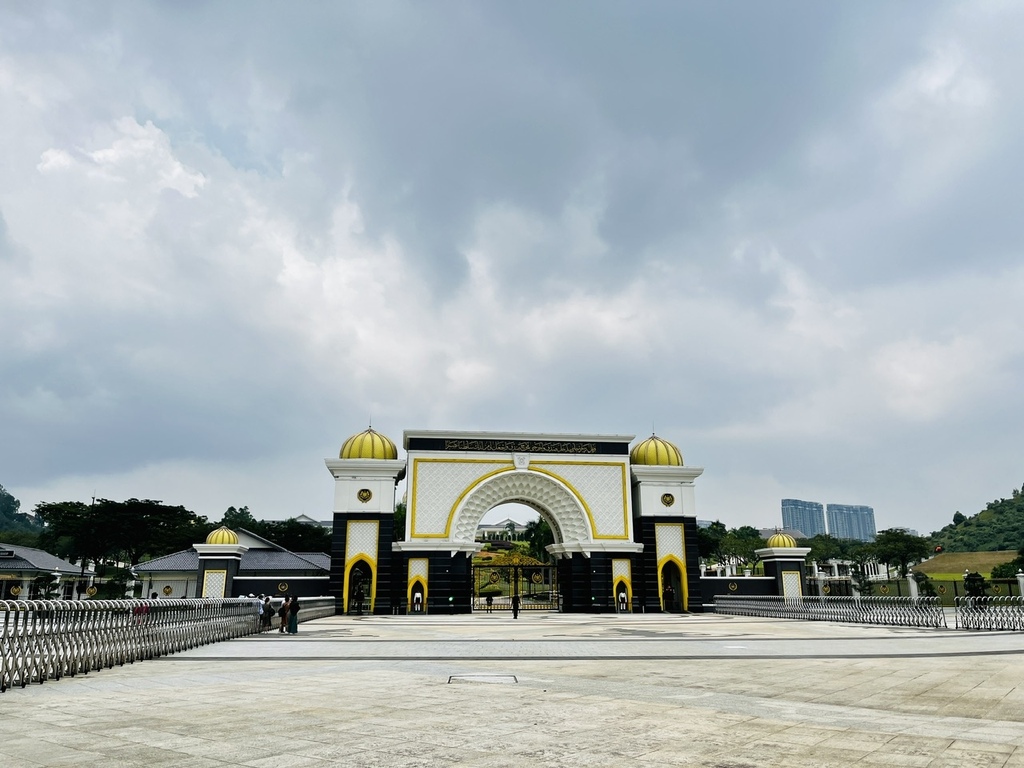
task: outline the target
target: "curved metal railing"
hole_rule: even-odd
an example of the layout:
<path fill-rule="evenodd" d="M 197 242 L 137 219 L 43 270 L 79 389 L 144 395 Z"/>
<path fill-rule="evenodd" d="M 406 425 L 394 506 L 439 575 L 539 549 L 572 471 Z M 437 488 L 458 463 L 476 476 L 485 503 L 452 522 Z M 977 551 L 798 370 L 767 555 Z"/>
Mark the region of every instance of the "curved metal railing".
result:
<path fill-rule="evenodd" d="M 219 599 L 97 600 L 79 601 L 49 600 L 25 601 L 0 601 L 0 693 L 12 687 L 51 680 L 171 654 L 199 646 L 256 633 L 260 630 L 257 599 Z M 334 598 L 303 600 L 299 620 L 303 622 L 334 614 Z"/>
<path fill-rule="evenodd" d="M 954 602 L 956 628 L 971 630 L 999 630 L 1024 631 L 1024 596 L 1000 596 L 994 597 L 986 596 L 984 597 L 956 597 Z"/>
<path fill-rule="evenodd" d="M 943 628 L 948 627 L 939 598 L 931 597 L 812 597 L 790 598 L 770 596 L 755 597 L 747 596 L 719 595 L 714 598 L 716 612 L 724 614 L 804 620 L 832 621 L 842 623 L 858 623 L 902 626 Z"/>

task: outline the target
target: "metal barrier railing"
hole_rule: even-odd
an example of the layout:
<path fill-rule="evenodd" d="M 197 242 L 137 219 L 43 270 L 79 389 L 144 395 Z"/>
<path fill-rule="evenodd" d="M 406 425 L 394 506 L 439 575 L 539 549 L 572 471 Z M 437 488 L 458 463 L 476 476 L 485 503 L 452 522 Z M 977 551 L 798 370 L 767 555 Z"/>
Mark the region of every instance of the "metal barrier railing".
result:
<path fill-rule="evenodd" d="M 947 627 L 945 616 L 938 598 L 932 597 L 811 597 L 789 598 L 770 596 L 743 596 L 721 595 L 714 598 L 716 612 L 724 614 L 804 620 L 811 620 L 903 626 L 943 628 Z"/>
<path fill-rule="evenodd" d="M 199 646 L 256 633 L 259 629 L 258 600 L 228 599 L 93 600 L 83 601 L 46 600 L 34 601 L 0 601 L 0 693 L 12 687 L 69 676 L 170 654 Z M 334 614 L 334 598 L 303 599 L 298 621 L 303 622 Z"/>
<path fill-rule="evenodd" d="M 955 612 L 955 624 L 958 629 L 975 630 L 999 630 L 1024 631 L 1024 596 L 1007 596 L 995 597 L 985 596 L 983 597 L 957 597 L 954 602 Z"/>

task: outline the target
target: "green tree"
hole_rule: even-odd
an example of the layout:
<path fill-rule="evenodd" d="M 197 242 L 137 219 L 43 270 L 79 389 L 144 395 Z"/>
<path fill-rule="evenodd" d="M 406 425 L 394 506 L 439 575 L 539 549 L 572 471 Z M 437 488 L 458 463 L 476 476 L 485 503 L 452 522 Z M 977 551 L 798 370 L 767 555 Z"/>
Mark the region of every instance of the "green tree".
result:
<path fill-rule="evenodd" d="M 97 562 L 107 557 L 112 549 L 108 534 L 97 512 L 95 505 L 89 505 L 76 501 L 70 502 L 40 502 L 35 509 L 35 513 L 44 523 L 44 529 L 40 537 L 40 547 L 62 558 L 91 560 Z"/>
<path fill-rule="evenodd" d="M 873 544 L 873 550 L 878 561 L 884 563 L 888 566 L 895 565 L 899 567 L 900 575 L 905 578 L 908 574 L 909 565 L 927 558 L 931 550 L 926 539 L 898 529 L 887 529 L 878 533 Z"/>
<path fill-rule="evenodd" d="M 754 550 L 765 547 L 766 543 L 758 530 L 750 526 L 742 526 L 735 529 L 730 530 L 723 539 L 721 550 L 726 559 L 730 560 L 740 566 L 748 566 L 756 562 L 757 558 Z"/>
<path fill-rule="evenodd" d="M 1018 571 L 1024 570 L 1024 546 L 1018 550 L 1017 556 L 1014 560 L 995 566 L 991 572 L 991 577 L 995 579 L 1010 579 L 1015 577 Z"/>
<path fill-rule="evenodd" d="M 219 524 L 232 530 L 244 529 L 249 530 L 255 533 L 254 527 L 258 524 L 247 506 L 238 507 L 230 506 L 225 512 Z"/>
<path fill-rule="evenodd" d="M 396 503 L 394 514 L 394 524 L 392 538 L 393 541 L 403 541 L 405 537 L 405 532 L 407 512 L 407 506 L 404 501 Z"/>
<path fill-rule="evenodd" d="M 963 523 L 967 519 L 965 515 L 958 511 L 956 511 L 953 516 L 952 520 L 954 526 L 959 525 Z"/>
<path fill-rule="evenodd" d="M 208 522 L 182 506 L 170 506 L 156 500 L 130 498 L 124 502 L 97 500 L 96 506 L 107 528 L 110 541 L 110 553 L 130 565 L 135 565 L 145 557 L 150 558 L 189 548 L 192 544 L 202 540 L 209 529 Z"/>
<path fill-rule="evenodd" d="M 698 527 L 697 534 L 698 551 L 700 558 L 707 562 L 720 562 L 724 559 L 722 551 L 723 542 L 728 532 L 724 524 L 716 520 L 707 527 Z"/>
<path fill-rule="evenodd" d="M 321 552 L 330 555 L 331 530 L 319 525 L 301 522 L 294 518 L 282 521 L 263 521 L 257 524 L 258 529 L 253 532 L 293 552 Z"/>
<path fill-rule="evenodd" d="M 827 534 L 818 534 L 811 538 L 803 541 L 804 546 L 809 546 L 811 550 L 807 557 L 812 561 L 822 565 L 826 563 L 830 560 L 836 560 L 843 559 L 843 548 L 839 540 Z"/>
<path fill-rule="evenodd" d="M 535 559 L 542 561 L 547 561 L 549 557 L 546 547 L 554 543 L 553 533 L 547 521 L 539 517 L 527 523 L 524 530 L 524 537 L 528 545 L 528 554 Z"/>
<path fill-rule="evenodd" d="M 20 512 L 20 502 L 0 484 L 0 540 L 10 543 L 17 543 L 10 540 L 13 533 L 23 533 L 38 534 L 42 529 L 43 525 L 41 521 L 34 517 Z"/>

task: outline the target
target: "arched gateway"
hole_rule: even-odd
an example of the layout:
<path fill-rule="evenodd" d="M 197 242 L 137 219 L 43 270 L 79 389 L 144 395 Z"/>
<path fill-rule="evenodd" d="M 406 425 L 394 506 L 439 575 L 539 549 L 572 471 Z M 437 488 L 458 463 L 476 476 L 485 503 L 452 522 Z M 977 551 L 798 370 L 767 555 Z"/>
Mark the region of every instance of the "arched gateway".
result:
<path fill-rule="evenodd" d="M 550 576 L 536 568 L 531 576 L 561 610 L 576 612 L 701 610 L 699 597 L 690 605 L 689 585 L 698 585 L 694 481 L 704 470 L 685 466 L 677 447 L 653 435 L 630 449 L 632 435 L 576 435 L 429 431 L 404 432 L 405 459 L 399 459 L 395 444 L 372 428 L 347 440 L 338 458 L 325 461 L 336 481 L 332 549 L 331 590 L 338 600 L 338 612 L 355 612 L 352 595 L 364 595 L 362 609 L 372 613 L 465 613 L 480 605 L 480 582 L 473 578 L 473 557 L 483 546 L 475 540 L 478 525 L 489 510 L 510 501 L 532 506 L 550 525 L 555 542 L 546 548 L 554 560 Z M 396 485 L 405 477 L 408 485 L 404 540 L 393 542 Z M 515 560 L 515 584 L 525 576 Z"/>

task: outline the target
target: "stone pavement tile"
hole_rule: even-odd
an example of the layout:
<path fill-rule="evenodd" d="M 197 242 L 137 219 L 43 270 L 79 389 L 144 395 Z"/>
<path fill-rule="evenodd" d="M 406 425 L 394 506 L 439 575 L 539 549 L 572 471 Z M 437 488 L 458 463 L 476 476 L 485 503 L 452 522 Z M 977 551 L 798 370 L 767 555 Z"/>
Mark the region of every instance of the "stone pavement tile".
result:
<path fill-rule="evenodd" d="M 945 754 L 960 752 L 1001 754 L 1007 756 L 1014 753 L 1018 749 L 1011 744 L 962 739 L 957 739 L 947 747 Z"/>
<path fill-rule="evenodd" d="M 928 768 L 1003 768 L 1006 766 L 1007 756 L 1003 755 L 979 755 L 977 759 L 955 757 L 948 757 L 944 754 L 937 757 L 928 764 Z"/>
<path fill-rule="evenodd" d="M 328 760 L 304 755 L 290 754 L 279 754 L 281 755 L 265 756 L 246 760 L 241 755 L 235 765 L 243 765 L 252 768 L 326 768 L 337 764 Z"/>
<path fill-rule="evenodd" d="M 938 755 L 941 750 L 941 746 L 932 751 L 926 750 L 913 753 L 904 753 L 885 750 L 876 750 L 865 755 L 858 761 L 858 765 L 882 765 L 894 768 L 926 768 Z"/>

